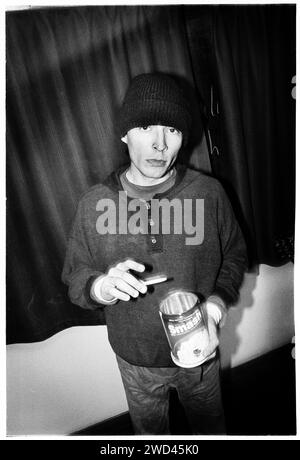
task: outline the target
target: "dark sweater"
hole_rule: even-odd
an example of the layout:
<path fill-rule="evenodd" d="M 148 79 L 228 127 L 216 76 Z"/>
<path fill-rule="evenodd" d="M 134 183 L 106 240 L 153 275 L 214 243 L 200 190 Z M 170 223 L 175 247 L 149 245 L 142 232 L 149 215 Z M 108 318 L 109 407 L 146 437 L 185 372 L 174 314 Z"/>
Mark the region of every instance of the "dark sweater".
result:
<path fill-rule="evenodd" d="M 96 229 L 96 223 L 101 212 L 96 209 L 98 201 L 105 198 L 115 202 L 118 217 L 119 205 L 119 192 L 123 190 L 120 180 L 120 175 L 124 169 L 112 174 L 104 183 L 92 187 L 80 200 L 69 240 L 62 278 L 65 283 L 69 285 L 69 295 L 72 302 L 84 308 L 91 309 L 104 308 L 110 343 L 115 353 L 132 364 L 150 367 L 162 367 L 175 366 L 171 359 L 169 347 L 159 314 L 159 301 L 172 289 L 185 289 L 196 293 L 205 298 L 215 293 L 229 305 L 236 301 L 247 263 L 245 243 L 227 197 L 220 183 L 215 179 L 181 166 L 177 170 L 176 182 L 169 190 L 152 198 L 161 200 L 165 198 L 169 200 L 178 199 L 184 204 L 186 199 L 204 199 L 204 239 L 200 245 L 186 245 L 186 238 L 193 236 L 184 232 L 176 234 L 171 224 L 171 234 L 163 234 L 161 226 L 157 235 L 146 234 L 119 234 L 119 222 L 116 218 L 116 234 L 99 234 Z M 129 258 L 133 259 L 146 265 L 151 273 L 162 272 L 168 275 L 169 281 L 148 288 L 148 293 L 126 302 L 120 301 L 113 305 L 103 306 L 93 301 L 88 294 L 93 279 L 107 271 L 109 267 Z M 135 213 L 128 211 L 128 220 Z M 197 206 L 193 206 L 192 210 L 194 215 Z M 132 200 L 127 196 L 127 204 Z"/>

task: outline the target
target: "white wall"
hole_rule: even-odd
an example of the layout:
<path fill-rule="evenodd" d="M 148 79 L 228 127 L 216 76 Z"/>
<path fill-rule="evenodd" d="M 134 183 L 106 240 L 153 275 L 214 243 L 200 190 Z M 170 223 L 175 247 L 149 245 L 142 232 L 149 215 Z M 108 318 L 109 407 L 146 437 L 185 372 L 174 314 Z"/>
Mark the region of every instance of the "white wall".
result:
<path fill-rule="evenodd" d="M 223 367 L 229 366 L 234 367 L 241 364 L 290 342 L 295 332 L 294 325 L 293 279 L 294 273 L 294 265 L 290 263 L 282 267 L 276 268 L 265 265 L 259 266 L 259 274 L 247 274 L 241 289 L 240 300 L 237 305 L 229 310 L 228 316 L 220 337 L 221 361 Z"/>
<path fill-rule="evenodd" d="M 7 346 L 7 431 L 9 435 L 35 434 L 46 435 L 62 435 L 70 433 L 126 411 L 127 407 L 125 396 L 114 355 L 108 343 L 105 327 L 89 326 L 91 327 L 74 327 L 63 331 L 43 342 L 28 344 L 15 344 Z M 223 366 L 236 366 L 252 358 L 288 343 L 294 334 L 293 307 L 293 264 L 288 264 L 283 267 L 277 268 L 261 265 L 259 275 L 248 274 L 241 290 L 241 299 L 238 306 L 231 309 L 221 335 L 221 357 Z"/>
<path fill-rule="evenodd" d="M 67 329 L 42 342 L 30 344 L 16 344 L 7 346 L 7 434 L 67 434 L 118 414 L 127 411 L 126 401 L 114 354 L 111 349 L 107 339 L 106 327 L 97 326 L 75 327 Z"/>

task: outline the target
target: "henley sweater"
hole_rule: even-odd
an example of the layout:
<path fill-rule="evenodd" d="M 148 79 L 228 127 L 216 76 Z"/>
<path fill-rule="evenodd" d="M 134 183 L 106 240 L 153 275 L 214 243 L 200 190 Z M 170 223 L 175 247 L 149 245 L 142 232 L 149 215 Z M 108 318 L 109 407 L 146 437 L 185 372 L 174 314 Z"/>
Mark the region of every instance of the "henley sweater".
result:
<path fill-rule="evenodd" d="M 171 188 L 147 201 L 135 199 L 134 206 L 130 208 L 131 198 L 125 194 L 120 179 L 125 167 L 110 175 L 104 183 L 94 186 L 82 196 L 79 203 L 68 243 L 62 279 L 69 287 L 69 295 L 72 302 L 84 308 L 91 309 L 104 308 L 109 340 L 115 353 L 131 364 L 149 367 L 175 367 L 170 355 L 170 348 L 164 331 L 159 313 L 159 302 L 173 289 L 184 289 L 195 293 L 203 300 L 214 294 L 222 298 L 228 306 L 236 302 L 239 290 L 247 264 L 246 248 L 242 234 L 228 199 L 220 183 L 216 179 L 178 165 L 175 183 Z M 164 273 L 168 276 L 168 282 L 148 287 L 147 293 L 127 302 L 120 301 L 112 305 L 104 306 L 92 300 L 89 294 L 91 286 L 95 278 L 107 272 L 110 267 L 127 259 L 132 259 L 145 265 L 147 274 Z M 179 215 L 171 212 L 169 228 L 164 228 L 164 220 L 163 211 L 153 213 L 154 205 L 159 202 L 173 204 L 182 210 L 181 228 L 178 224 Z M 128 230 L 131 219 L 136 219 L 136 235 Z M 137 219 L 137 201 L 143 211 L 139 215 L 141 219 Z M 100 230 L 99 224 L 107 223 L 107 232 Z M 196 239 L 195 235 L 203 235 Z"/>

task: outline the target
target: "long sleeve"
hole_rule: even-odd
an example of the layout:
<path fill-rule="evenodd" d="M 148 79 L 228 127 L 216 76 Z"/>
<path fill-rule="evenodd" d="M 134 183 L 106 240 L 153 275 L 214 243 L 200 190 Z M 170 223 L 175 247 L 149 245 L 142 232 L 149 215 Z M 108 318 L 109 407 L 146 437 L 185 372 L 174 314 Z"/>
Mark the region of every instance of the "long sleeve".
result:
<path fill-rule="evenodd" d="M 80 201 L 76 214 L 71 232 L 69 237 L 65 259 L 62 275 L 62 281 L 69 286 L 69 295 L 71 302 L 85 308 L 90 309 L 94 309 L 102 307 L 90 297 L 90 289 L 94 279 L 104 273 L 97 270 L 93 267 L 93 259 L 89 249 L 87 233 L 85 227 L 84 203 Z"/>
<path fill-rule="evenodd" d="M 247 254 L 245 242 L 241 231 L 236 219 L 230 203 L 221 185 L 218 196 L 217 215 L 220 240 L 222 252 L 222 263 L 215 285 L 215 289 L 212 295 L 218 295 L 228 306 L 234 303 L 238 300 L 239 290 L 242 283 L 244 274 L 247 268 Z"/>

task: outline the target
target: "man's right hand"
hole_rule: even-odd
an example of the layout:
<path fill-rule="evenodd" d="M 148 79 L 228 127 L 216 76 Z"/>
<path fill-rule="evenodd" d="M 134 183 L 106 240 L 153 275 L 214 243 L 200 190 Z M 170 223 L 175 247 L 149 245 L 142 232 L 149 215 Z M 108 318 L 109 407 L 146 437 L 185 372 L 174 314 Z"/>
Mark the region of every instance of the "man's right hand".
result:
<path fill-rule="evenodd" d="M 124 262 L 121 262 L 110 268 L 107 274 L 95 280 L 92 287 L 93 297 L 101 303 L 101 299 L 107 302 L 113 302 L 113 300 L 118 300 L 129 301 L 131 297 L 136 298 L 141 294 L 145 294 L 147 291 L 147 286 L 141 281 L 128 272 L 129 270 L 133 270 L 137 272 L 144 272 L 146 266 L 129 259 Z M 98 279 L 99 280 L 98 287 L 97 284 Z"/>

